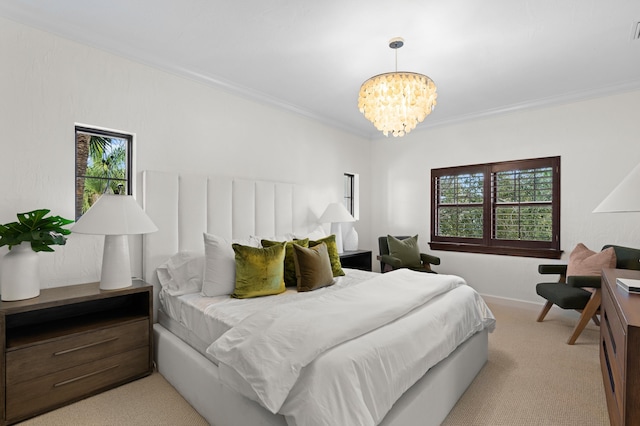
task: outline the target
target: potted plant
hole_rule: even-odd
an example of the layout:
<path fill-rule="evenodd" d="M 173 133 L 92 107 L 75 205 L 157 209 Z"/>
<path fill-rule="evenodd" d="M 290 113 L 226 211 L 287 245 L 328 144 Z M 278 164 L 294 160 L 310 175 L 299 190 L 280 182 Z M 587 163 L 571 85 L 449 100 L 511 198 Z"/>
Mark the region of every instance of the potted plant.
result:
<path fill-rule="evenodd" d="M 53 252 L 52 245 L 65 245 L 67 236 L 71 231 L 63 227 L 74 222 L 59 216 L 47 216 L 51 211 L 43 208 L 29 212 L 17 214 L 18 221 L 0 225 L 0 247 L 8 246 L 10 251 L 4 256 L 0 271 L 0 296 L 3 301 L 22 300 L 38 296 L 40 292 L 40 284 L 38 266 L 38 251 Z"/>

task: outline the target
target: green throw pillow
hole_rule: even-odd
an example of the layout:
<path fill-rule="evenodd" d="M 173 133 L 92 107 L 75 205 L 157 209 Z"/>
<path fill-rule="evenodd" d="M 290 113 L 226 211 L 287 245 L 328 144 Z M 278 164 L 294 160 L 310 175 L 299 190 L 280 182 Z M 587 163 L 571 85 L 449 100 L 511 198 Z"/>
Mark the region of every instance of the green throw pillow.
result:
<path fill-rule="evenodd" d="M 235 253 L 236 268 L 235 279 L 235 287 L 232 297 L 239 298 L 247 298 L 277 294 L 281 293 L 285 291 L 284 279 L 284 269 L 285 243 L 283 242 L 268 248 L 260 248 L 245 246 L 238 244 L 231 244 Z"/>
<path fill-rule="evenodd" d="M 336 243 L 335 238 L 335 234 L 331 234 L 330 236 L 322 238 L 318 240 L 313 241 L 309 241 L 309 246 L 310 248 L 323 243 L 327 245 L 328 252 L 331 263 L 332 271 L 334 277 L 340 276 L 344 276 L 345 274 L 341 266 L 340 257 L 338 252 Z"/>
<path fill-rule="evenodd" d="M 389 250 L 389 255 L 390 255 L 401 260 L 402 266 L 412 268 L 410 267 L 420 268 L 422 265 L 418 243 L 418 235 L 402 240 L 396 238 L 390 235 L 387 238 Z"/>
<path fill-rule="evenodd" d="M 295 264 L 294 259 L 293 244 L 307 248 L 310 240 L 308 239 L 295 239 L 292 241 L 287 241 L 285 247 L 284 276 L 285 286 L 290 287 L 294 287 L 297 285 Z M 271 247 L 282 242 L 267 240 L 262 239 L 261 243 L 263 247 Z"/>
<path fill-rule="evenodd" d="M 305 248 L 297 245 L 293 246 L 294 258 L 297 280 L 297 289 L 299 292 L 310 291 L 334 284 L 334 279 L 326 243 L 322 243 L 311 248 Z"/>

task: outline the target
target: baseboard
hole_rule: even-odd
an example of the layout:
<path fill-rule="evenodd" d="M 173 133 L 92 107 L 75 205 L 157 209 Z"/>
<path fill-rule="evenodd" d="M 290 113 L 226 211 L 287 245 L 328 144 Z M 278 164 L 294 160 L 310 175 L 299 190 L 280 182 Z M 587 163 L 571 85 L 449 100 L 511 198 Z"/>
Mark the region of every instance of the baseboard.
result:
<path fill-rule="evenodd" d="M 522 309 L 530 310 L 534 311 L 538 311 L 543 308 L 544 303 L 542 302 L 538 303 L 516 299 L 481 294 L 482 298 L 489 304 L 494 304 Z"/>
<path fill-rule="evenodd" d="M 539 303 L 503 297 L 481 294 L 482 298 L 490 305 L 492 304 L 497 305 L 531 311 L 537 314 L 539 313 L 544 305 L 544 300 Z M 554 305 L 552 308 L 553 313 L 556 314 L 571 318 L 579 318 L 580 314 L 576 311 L 568 309 L 569 310 L 562 309 Z"/>

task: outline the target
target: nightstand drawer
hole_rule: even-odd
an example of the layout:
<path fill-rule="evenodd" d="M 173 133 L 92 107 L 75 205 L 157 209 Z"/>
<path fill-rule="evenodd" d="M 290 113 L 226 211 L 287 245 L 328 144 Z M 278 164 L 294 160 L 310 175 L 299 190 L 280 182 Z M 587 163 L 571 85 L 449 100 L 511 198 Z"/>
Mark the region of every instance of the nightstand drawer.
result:
<path fill-rule="evenodd" d="M 149 372 L 149 346 L 144 347 L 86 364 L 81 365 L 31 380 L 12 385 L 6 385 L 6 416 L 9 421 L 18 420 L 23 417 L 57 407 L 74 400 L 84 397 L 115 384 L 129 380 L 137 376 L 141 376 Z"/>
<path fill-rule="evenodd" d="M 66 337 L 49 342 L 6 352 L 6 380 L 7 386 L 29 380 L 55 372 L 98 360 L 139 347 L 149 345 L 149 324 L 148 319 L 133 322 Z"/>

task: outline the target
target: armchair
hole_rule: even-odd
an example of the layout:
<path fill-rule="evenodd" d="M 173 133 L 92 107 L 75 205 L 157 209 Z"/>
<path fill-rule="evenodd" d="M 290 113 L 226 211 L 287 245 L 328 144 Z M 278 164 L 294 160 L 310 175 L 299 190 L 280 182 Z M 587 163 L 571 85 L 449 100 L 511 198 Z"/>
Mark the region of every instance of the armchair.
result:
<path fill-rule="evenodd" d="M 435 256 L 424 253 L 419 253 L 421 265 L 405 266 L 400 258 L 394 257 L 389 254 L 390 253 L 387 236 L 381 236 L 378 238 L 379 250 L 380 255 L 376 258 L 380 261 L 381 272 L 386 272 L 404 267 L 406 267 L 416 271 L 432 273 L 438 273 L 431 269 L 431 265 L 439 265 L 441 261 L 440 258 Z M 404 240 L 410 238 L 409 236 L 395 236 L 399 240 Z"/>
<path fill-rule="evenodd" d="M 590 320 L 599 326 L 599 321 L 598 317 L 601 300 L 601 276 L 566 276 L 568 265 L 558 264 L 551 265 L 539 265 L 538 272 L 545 275 L 555 274 L 560 276 L 559 281 L 536 284 L 536 293 L 547 300 L 536 321 L 541 322 L 554 304 L 563 309 L 573 309 L 581 312 L 580 318 L 567 342 L 569 345 L 573 345 Z M 640 249 L 631 248 L 613 245 L 605 245 L 602 250 L 613 247 L 616 257 L 616 269 L 631 269 L 640 270 Z"/>

